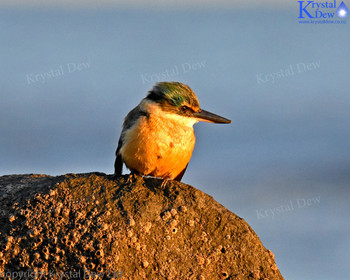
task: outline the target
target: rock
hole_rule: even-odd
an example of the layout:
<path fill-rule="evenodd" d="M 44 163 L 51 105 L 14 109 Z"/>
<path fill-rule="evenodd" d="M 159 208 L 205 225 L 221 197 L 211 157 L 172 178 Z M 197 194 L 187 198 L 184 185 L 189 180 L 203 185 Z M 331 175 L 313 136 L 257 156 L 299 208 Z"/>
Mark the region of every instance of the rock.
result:
<path fill-rule="evenodd" d="M 211 197 L 191 186 L 171 180 L 163 189 L 160 180 L 152 178 L 122 176 L 117 178 L 99 173 L 69 174 L 63 176 L 54 177 L 43 175 L 12 175 L 0 177 L 0 277 L 18 278 L 22 272 L 22 279 L 34 279 L 33 276 L 44 279 L 111 279 L 260 279 L 283 279 L 275 263 L 273 253 L 264 247 L 258 237 L 245 221 L 234 214 L 218 203 Z"/>

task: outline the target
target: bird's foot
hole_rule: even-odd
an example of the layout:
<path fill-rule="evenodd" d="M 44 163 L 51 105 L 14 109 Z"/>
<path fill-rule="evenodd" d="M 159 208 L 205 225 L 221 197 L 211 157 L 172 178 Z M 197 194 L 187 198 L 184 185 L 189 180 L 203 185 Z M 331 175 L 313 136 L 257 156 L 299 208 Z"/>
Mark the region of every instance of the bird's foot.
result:
<path fill-rule="evenodd" d="M 169 178 L 165 178 L 165 180 L 164 178 L 161 184 L 161 188 L 165 188 L 167 184 L 170 180 Z"/>
<path fill-rule="evenodd" d="M 126 183 L 128 184 L 130 184 L 134 181 L 132 180 L 136 178 L 136 174 L 134 173 L 130 173 L 128 177 Z"/>

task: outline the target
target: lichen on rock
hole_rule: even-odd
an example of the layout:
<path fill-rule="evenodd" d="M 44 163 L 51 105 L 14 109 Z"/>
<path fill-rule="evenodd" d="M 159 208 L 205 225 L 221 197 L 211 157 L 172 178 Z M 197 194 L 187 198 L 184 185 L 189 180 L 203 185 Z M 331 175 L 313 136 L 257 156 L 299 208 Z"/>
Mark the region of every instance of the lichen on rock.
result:
<path fill-rule="evenodd" d="M 161 185 L 161 180 L 136 176 L 130 180 L 127 176 L 115 177 L 99 173 L 71 174 L 55 177 L 40 175 L 12 175 L 0 177 L 0 271 L 1 275 L 18 272 L 27 272 L 28 279 L 33 279 L 28 276 L 30 272 L 37 272 L 38 279 L 47 279 L 47 274 L 53 279 L 86 279 L 90 276 L 96 279 L 263 279 L 283 279 L 275 263 L 272 252 L 264 248 L 258 237 L 245 221 L 234 214 L 218 203 L 211 197 L 191 186 L 174 181 L 169 181 L 164 189 Z"/>

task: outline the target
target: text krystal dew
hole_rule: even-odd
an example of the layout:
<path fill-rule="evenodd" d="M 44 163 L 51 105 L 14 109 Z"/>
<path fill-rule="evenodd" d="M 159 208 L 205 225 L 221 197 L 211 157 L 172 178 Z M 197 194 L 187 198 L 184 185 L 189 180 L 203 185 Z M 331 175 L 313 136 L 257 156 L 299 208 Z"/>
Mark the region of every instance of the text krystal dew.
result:
<path fill-rule="evenodd" d="M 105 277 L 110 278 L 108 279 L 114 278 L 112 279 L 122 278 L 122 270 L 117 271 L 94 272 L 89 270 L 67 271 L 55 271 L 51 270 L 47 271 L 41 270 L 43 271 L 37 270 L 31 270 L 29 271 L 10 271 L 0 272 L 0 277 L 6 279 L 37 279 L 63 279 L 64 277 L 70 279 L 101 279 Z"/>

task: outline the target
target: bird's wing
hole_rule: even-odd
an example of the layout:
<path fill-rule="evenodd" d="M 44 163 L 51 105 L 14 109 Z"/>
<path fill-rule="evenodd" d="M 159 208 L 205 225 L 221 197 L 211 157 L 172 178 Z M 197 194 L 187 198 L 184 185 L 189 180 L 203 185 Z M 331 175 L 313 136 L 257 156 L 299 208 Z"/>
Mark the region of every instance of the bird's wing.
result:
<path fill-rule="evenodd" d="M 126 131 L 132 127 L 142 115 L 143 116 L 149 117 L 147 113 L 142 111 L 139 106 L 136 106 L 135 108 L 128 113 L 124 120 L 122 131 L 118 142 L 118 146 L 116 152 L 116 157 L 114 167 L 115 171 L 115 175 L 121 175 L 122 173 L 123 161 L 121 153 L 120 155 L 120 150 L 121 148 L 124 144 L 124 139 Z"/>
<path fill-rule="evenodd" d="M 120 137 L 118 142 L 118 146 L 116 152 L 116 157 L 114 165 L 114 174 L 117 175 L 121 175 L 122 173 L 123 162 L 122 157 L 120 153 L 120 149 L 121 149 L 123 143 L 122 142 L 122 137 Z"/>
<path fill-rule="evenodd" d="M 188 164 L 187 164 L 185 168 L 180 172 L 174 180 L 179 181 L 180 182 L 187 168 Z"/>

